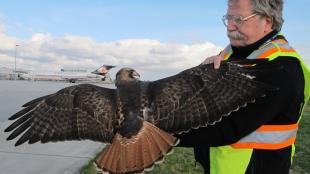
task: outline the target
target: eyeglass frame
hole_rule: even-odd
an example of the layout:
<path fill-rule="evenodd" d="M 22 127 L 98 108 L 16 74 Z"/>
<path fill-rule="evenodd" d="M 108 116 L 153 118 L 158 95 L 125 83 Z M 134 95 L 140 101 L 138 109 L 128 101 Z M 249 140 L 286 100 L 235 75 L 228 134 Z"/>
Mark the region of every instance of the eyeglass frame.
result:
<path fill-rule="evenodd" d="M 254 13 L 246 17 L 231 15 L 229 15 L 227 14 L 222 17 L 222 21 L 225 26 L 227 27 L 228 25 L 228 21 L 231 20 L 232 20 L 232 22 L 238 26 L 241 26 L 243 23 L 251 18 L 257 16 L 255 15 L 259 15 L 256 13 Z M 229 16 L 232 18 L 230 19 L 226 18 Z M 235 21 L 238 20 L 239 20 L 239 22 Z M 227 25 L 226 23 L 225 21 L 227 21 Z"/>

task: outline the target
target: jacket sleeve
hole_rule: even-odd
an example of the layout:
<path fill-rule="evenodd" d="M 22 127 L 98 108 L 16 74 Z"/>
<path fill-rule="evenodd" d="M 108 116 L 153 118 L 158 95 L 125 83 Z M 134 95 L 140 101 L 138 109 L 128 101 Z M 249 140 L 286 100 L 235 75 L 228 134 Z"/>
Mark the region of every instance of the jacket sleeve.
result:
<path fill-rule="evenodd" d="M 228 145 L 236 142 L 241 138 L 256 130 L 259 127 L 264 124 L 290 124 L 298 122 L 300 106 L 303 99 L 304 80 L 301 67 L 297 59 L 290 57 L 281 57 L 270 62 L 263 66 L 270 66 L 271 69 L 275 65 L 279 65 L 283 68 L 268 72 L 264 75 L 256 78 L 258 80 L 273 85 L 279 88 L 279 90 L 267 93 L 265 97 L 256 99 L 255 103 L 251 103 L 228 116 L 224 117 L 221 122 L 202 128 L 196 130 L 192 129 L 190 132 L 176 135 L 180 140 L 179 146 L 189 147 L 205 145 L 206 146 L 217 146 Z"/>

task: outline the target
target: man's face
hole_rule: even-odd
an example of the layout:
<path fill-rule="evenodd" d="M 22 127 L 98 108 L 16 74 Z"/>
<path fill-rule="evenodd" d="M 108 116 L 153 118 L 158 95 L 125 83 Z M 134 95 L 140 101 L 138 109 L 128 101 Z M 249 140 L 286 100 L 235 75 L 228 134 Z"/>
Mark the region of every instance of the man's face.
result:
<path fill-rule="evenodd" d="M 231 45 L 239 47 L 246 46 L 253 43 L 257 41 L 263 37 L 267 34 L 272 31 L 272 20 L 270 20 L 270 18 L 257 15 L 252 17 L 251 17 L 245 21 L 244 20 L 240 26 L 232 21 L 229 21 L 227 27 L 227 34 L 230 40 Z M 253 14 L 252 8 L 250 0 L 240 0 L 229 4 L 227 12 L 227 15 L 234 16 L 240 16 L 243 18 L 247 17 Z"/>

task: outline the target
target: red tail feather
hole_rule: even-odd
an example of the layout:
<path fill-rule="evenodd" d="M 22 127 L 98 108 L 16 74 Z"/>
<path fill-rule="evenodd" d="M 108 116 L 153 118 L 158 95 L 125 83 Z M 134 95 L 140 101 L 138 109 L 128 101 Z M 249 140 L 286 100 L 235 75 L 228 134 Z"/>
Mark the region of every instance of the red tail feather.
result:
<path fill-rule="evenodd" d="M 113 173 L 141 172 L 150 168 L 152 168 L 155 163 L 163 159 L 165 155 L 171 151 L 173 146 L 178 143 L 178 139 L 156 127 L 150 123 L 144 121 L 143 126 L 136 136 L 134 136 L 129 139 L 124 137 L 117 133 L 115 136 L 111 145 L 106 147 L 104 151 L 98 158 L 96 161 L 97 165 L 104 170 Z"/>

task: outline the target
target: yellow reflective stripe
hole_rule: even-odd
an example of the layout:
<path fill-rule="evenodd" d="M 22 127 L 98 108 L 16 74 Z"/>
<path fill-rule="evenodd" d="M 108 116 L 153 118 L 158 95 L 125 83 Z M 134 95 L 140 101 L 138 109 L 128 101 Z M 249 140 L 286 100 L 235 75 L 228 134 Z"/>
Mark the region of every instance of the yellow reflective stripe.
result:
<path fill-rule="evenodd" d="M 224 60 L 226 60 L 231 56 L 233 52 L 230 45 L 229 45 L 223 50 Z"/>

